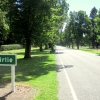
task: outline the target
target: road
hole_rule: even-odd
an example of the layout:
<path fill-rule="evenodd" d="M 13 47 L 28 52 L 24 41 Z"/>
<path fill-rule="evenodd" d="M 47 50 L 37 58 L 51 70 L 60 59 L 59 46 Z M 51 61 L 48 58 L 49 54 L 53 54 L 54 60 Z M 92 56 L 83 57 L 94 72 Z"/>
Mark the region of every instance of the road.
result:
<path fill-rule="evenodd" d="M 59 100 L 100 100 L 100 56 L 99 56 L 95 54 L 90 53 L 78 50 L 69 49 L 64 47 L 58 46 L 56 46 L 56 56 L 58 68 L 57 72 L 58 78 L 57 77 L 59 84 L 59 91 L 58 96 Z"/>

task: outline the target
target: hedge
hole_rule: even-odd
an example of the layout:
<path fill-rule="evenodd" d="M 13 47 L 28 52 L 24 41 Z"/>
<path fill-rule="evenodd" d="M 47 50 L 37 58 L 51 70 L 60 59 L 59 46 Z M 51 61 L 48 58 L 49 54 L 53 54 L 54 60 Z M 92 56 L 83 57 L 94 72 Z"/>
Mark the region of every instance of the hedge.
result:
<path fill-rule="evenodd" d="M 8 45 L 1 45 L 0 47 L 0 51 L 12 50 L 19 49 L 23 48 L 23 46 L 19 44 L 10 44 Z"/>

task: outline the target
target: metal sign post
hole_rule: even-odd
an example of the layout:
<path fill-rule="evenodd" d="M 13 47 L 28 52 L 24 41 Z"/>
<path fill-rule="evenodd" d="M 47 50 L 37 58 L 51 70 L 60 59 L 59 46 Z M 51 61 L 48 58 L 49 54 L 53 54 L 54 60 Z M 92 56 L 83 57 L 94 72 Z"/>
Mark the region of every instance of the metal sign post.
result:
<path fill-rule="evenodd" d="M 0 54 L 0 66 L 11 66 L 11 82 L 12 86 L 11 84 L 12 92 L 15 92 L 15 67 L 17 64 L 17 59 L 15 54 Z"/>
<path fill-rule="evenodd" d="M 11 66 L 11 80 L 12 86 L 11 84 L 12 92 L 16 91 L 15 90 L 15 66 Z"/>

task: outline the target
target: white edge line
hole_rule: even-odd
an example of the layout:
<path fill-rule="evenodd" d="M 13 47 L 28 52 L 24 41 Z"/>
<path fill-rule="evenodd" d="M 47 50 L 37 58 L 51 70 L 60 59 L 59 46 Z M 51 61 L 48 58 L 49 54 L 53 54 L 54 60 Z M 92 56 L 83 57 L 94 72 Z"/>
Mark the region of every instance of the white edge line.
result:
<path fill-rule="evenodd" d="M 68 82 L 72 95 L 74 100 L 78 100 L 78 99 L 72 85 L 70 80 L 66 71 L 63 63 L 59 54 L 58 54 L 63 68 L 65 73 L 66 78 Z"/>

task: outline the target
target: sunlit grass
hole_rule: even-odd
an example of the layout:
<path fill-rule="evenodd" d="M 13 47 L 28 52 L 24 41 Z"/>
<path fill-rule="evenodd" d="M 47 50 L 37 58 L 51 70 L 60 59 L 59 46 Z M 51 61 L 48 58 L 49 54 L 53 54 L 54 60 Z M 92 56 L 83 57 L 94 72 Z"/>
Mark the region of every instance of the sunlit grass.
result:
<path fill-rule="evenodd" d="M 0 52 L 0 53 L 4 54 L 5 53 L 13 53 L 17 55 L 17 63 L 18 61 L 16 68 L 16 83 L 22 83 L 31 85 L 32 87 L 36 89 L 38 88 L 39 91 L 35 99 L 33 100 L 57 100 L 57 90 L 58 86 L 56 76 L 56 69 L 55 54 L 50 54 L 50 50 L 46 50 L 43 52 L 39 52 L 38 48 L 32 48 L 31 53 L 32 58 L 28 59 L 23 59 L 24 55 L 24 49 L 14 50 L 4 51 Z M 0 84 L 5 84 L 10 83 L 10 79 L 11 77 L 10 78 L 11 74 L 10 76 L 11 71 L 9 70 L 11 70 L 9 66 L 0 66 Z"/>
<path fill-rule="evenodd" d="M 87 46 L 84 46 L 80 47 L 79 51 L 80 50 L 92 53 L 96 54 L 100 54 L 100 49 L 95 49 L 97 48 L 93 49 L 92 49 Z"/>

